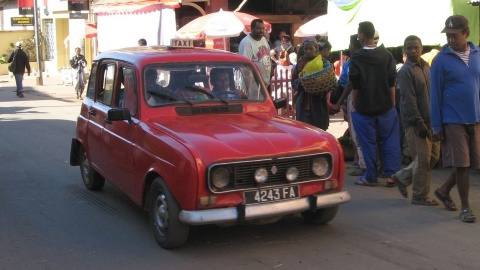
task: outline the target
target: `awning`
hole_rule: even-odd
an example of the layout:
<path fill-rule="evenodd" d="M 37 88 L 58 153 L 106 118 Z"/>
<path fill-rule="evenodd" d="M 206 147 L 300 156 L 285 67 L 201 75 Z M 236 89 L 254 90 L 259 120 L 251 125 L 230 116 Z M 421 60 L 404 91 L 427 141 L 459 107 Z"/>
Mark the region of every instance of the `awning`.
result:
<path fill-rule="evenodd" d="M 166 7 L 177 8 L 180 6 L 179 3 L 182 0 L 97 0 L 93 5 L 93 12 L 99 15 L 121 14 L 124 13 L 145 13 L 157 11 Z"/>
<path fill-rule="evenodd" d="M 85 26 L 85 37 L 88 38 L 92 38 L 97 37 L 97 28 L 96 24 L 92 24 L 88 23 Z"/>

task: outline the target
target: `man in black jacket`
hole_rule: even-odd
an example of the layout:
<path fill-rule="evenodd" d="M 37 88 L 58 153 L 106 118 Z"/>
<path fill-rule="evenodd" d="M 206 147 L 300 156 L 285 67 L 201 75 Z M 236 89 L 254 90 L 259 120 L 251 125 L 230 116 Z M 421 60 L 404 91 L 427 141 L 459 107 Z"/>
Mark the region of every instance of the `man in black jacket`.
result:
<path fill-rule="evenodd" d="M 23 92 L 23 84 L 22 84 L 24 73 L 25 75 L 25 69 L 27 69 L 28 75 L 29 77 L 31 71 L 28 57 L 24 51 L 22 49 L 22 43 L 19 41 L 15 43 L 15 45 L 16 49 L 11 53 L 8 59 L 8 63 L 15 61 L 15 69 L 13 72 L 15 78 L 16 86 L 17 86 L 16 93 L 19 98 L 23 98 L 24 97 Z"/>
<path fill-rule="evenodd" d="M 351 115 L 354 127 L 357 132 L 367 168 L 366 175 L 360 176 L 355 185 L 376 186 L 378 182 L 377 161 L 377 142 L 380 148 L 384 169 L 387 180 L 387 186 L 395 186 L 391 176 L 401 168 L 401 159 L 399 135 L 399 122 L 395 104 L 395 96 L 396 64 L 393 55 L 381 45 L 377 47 L 374 40 L 375 28 L 371 22 L 366 21 L 359 24 L 358 31 L 358 38 L 363 47 L 352 55 L 349 71 L 349 77 L 353 87 L 352 93 L 354 111 Z"/>

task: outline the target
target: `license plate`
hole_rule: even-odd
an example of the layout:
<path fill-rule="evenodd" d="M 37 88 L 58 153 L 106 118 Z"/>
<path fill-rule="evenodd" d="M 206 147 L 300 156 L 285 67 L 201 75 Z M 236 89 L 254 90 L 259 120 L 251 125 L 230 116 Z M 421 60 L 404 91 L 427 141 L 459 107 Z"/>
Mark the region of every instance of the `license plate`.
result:
<path fill-rule="evenodd" d="M 264 203 L 283 200 L 291 199 L 300 197 L 299 190 L 299 186 L 288 186 L 286 187 L 280 187 L 274 188 L 262 189 L 251 191 L 245 191 L 244 194 L 245 204 L 253 204 Z"/>

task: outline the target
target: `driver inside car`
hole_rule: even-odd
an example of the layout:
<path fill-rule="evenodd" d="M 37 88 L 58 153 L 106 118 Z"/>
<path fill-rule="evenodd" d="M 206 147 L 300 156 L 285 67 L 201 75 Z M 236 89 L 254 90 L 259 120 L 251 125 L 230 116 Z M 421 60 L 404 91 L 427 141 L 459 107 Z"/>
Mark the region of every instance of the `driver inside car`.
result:
<path fill-rule="evenodd" d="M 213 87 L 211 93 L 214 96 L 221 99 L 247 99 L 246 94 L 239 90 L 234 89 L 232 82 L 231 84 L 230 76 L 231 70 L 225 69 L 217 68 L 213 68 L 210 72 L 210 83 Z"/>

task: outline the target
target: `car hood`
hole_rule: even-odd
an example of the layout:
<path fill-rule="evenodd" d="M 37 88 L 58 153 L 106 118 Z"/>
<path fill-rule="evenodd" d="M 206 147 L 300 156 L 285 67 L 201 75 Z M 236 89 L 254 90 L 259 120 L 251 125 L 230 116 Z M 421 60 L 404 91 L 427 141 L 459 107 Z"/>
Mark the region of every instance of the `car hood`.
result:
<path fill-rule="evenodd" d="M 293 155 L 303 153 L 310 153 L 329 150 L 329 147 L 336 147 L 336 139 L 330 134 L 322 130 L 306 124 L 267 113 L 248 113 L 244 114 L 231 114 L 201 115 L 169 118 L 161 117 L 156 117 L 149 120 L 148 124 L 152 127 L 168 134 L 189 148 L 193 155 L 200 158 L 206 163 L 233 160 L 239 160 L 276 156 Z"/>

